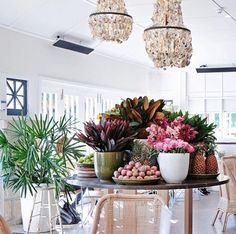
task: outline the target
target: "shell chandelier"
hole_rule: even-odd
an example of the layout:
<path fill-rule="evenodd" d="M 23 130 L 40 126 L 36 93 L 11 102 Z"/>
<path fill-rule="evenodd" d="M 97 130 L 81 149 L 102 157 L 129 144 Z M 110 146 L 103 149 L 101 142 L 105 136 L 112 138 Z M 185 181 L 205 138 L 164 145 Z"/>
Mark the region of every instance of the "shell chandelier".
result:
<path fill-rule="evenodd" d="M 98 0 L 96 12 L 90 15 L 89 20 L 89 24 L 91 32 L 94 38 L 101 39 L 107 41 L 114 41 L 120 43 L 128 39 L 132 31 L 133 21 L 132 17 L 128 14 L 126 9 L 124 0 Z"/>
<path fill-rule="evenodd" d="M 153 19 L 152 17 L 153 24 L 154 25 L 144 30 L 144 38 L 146 51 L 156 67 L 160 68 L 167 67 L 184 67 L 189 65 L 192 54 L 192 42 L 191 31 L 184 26 L 183 21 L 181 7 L 181 0 L 156 0 Z"/>

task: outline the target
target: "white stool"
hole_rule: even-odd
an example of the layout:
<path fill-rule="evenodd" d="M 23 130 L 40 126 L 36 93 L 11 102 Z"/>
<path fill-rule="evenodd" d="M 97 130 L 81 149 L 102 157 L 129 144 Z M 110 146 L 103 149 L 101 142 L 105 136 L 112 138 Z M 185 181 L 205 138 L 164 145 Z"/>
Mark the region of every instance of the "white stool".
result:
<path fill-rule="evenodd" d="M 61 220 L 58 204 L 56 199 L 55 198 L 55 187 L 50 187 L 46 186 L 48 187 L 43 187 L 39 189 L 37 193 L 34 194 L 33 199 L 33 206 L 31 211 L 29 223 L 27 233 L 30 233 L 30 229 L 32 224 L 32 218 L 39 216 L 37 231 L 37 233 L 45 232 L 45 230 L 42 230 L 42 226 L 45 227 L 43 228 L 48 227 L 49 229 L 50 234 L 54 233 L 53 232 L 56 228 L 56 221 L 58 218 L 59 222 L 59 228 L 58 232 L 63 233 L 62 221 Z M 44 225 L 40 225 L 43 220 L 43 224 Z M 47 221 L 45 224 L 45 219 L 47 219 Z"/>

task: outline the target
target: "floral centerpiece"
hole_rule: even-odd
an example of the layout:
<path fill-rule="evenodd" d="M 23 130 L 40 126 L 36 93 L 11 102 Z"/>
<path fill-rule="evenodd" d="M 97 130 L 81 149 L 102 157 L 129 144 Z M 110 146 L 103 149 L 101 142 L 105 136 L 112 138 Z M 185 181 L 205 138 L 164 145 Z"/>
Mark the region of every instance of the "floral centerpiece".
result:
<path fill-rule="evenodd" d="M 193 154 L 191 154 L 190 163 L 189 173 L 192 175 L 203 175 L 203 179 L 205 174 L 216 175 L 218 174 L 218 165 L 217 160 L 215 155 L 216 141 L 215 133 L 214 131 L 217 126 L 213 123 L 208 123 L 206 118 L 201 117 L 203 116 L 197 115 L 189 116 L 188 112 L 184 113 L 181 111 L 177 112 L 165 112 L 165 114 L 168 119 L 173 120 L 178 117 L 184 118 L 184 123 L 192 126 L 198 133 L 195 138 L 194 138 L 189 142 L 194 146 L 195 150 Z"/>
<path fill-rule="evenodd" d="M 182 153 L 187 153 L 185 152 L 191 153 L 194 151 L 194 147 L 190 144 L 187 142 L 189 142 L 195 138 L 198 133 L 195 129 L 188 124 L 184 124 L 183 121 L 184 121 L 184 117 L 177 117 L 177 118 L 172 121 L 171 121 L 166 118 L 158 125 L 154 124 L 150 125 L 152 126 L 146 129 L 149 134 L 147 141 L 148 144 L 150 145 L 159 152 Z"/>
<path fill-rule="evenodd" d="M 123 163 L 124 153 L 125 150 L 130 149 L 132 141 L 136 137 L 137 133 L 130 127 L 128 121 L 119 119 L 111 120 L 100 121 L 97 125 L 92 121 L 84 123 L 84 134 L 81 130 L 77 135 L 80 141 L 86 144 L 95 150 L 94 160 L 95 172 L 98 178 L 103 181 L 110 180 L 112 179 L 113 172 Z"/>
<path fill-rule="evenodd" d="M 190 125 L 184 123 L 184 117 L 177 117 L 172 121 L 166 118 L 160 121 L 158 125 L 153 124 L 146 130 L 149 134 L 147 141 L 147 144 L 153 148 L 159 153 L 158 158 L 160 169 L 162 176 L 166 182 L 172 183 L 176 183 L 181 182 L 187 177 L 189 166 L 190 153 L 194 153 L 194 148 L 189 142 L 193 140 L 197 136 L 198 132 Z"/>

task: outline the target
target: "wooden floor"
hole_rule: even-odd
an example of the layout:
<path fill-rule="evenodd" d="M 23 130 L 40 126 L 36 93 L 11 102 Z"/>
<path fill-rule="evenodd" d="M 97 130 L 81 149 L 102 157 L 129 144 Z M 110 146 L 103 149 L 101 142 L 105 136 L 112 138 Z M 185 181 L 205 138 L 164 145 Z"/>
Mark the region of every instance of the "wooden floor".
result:
<path fill-rule="evenodd" d="M 193 228 L 193 234 L 220 234 L 222 229 L 222 222 L 217 219 L 215 227 L 211 227 L 211 223 L 214 215 L 216 211 L 216 207 L 218 202 L 219 196 L 218 192 L 209 190 L 212 192 L 207 196 L 202 196 L 198 193 L 194 194 L 194 198 L 193 213 L 194 217 Z M 177 198 L 173 205 L 172 209 L 173 213 L 171 230 L 171 234 L 183 234 L 183 200 L 180 193 Z M 90 234 L 90 226 L 88 225 L 81 227 L 81 225 L 77 225 L 72 228 L 72 227 L 65 228 L 65 234 Z M 228 221 L 227 230 L 224 234 L 236 234 L 236 215 L 231 215 Z M 14 226 L 11 231 L 18 233 L 24 233 L 21 226 Z"/>

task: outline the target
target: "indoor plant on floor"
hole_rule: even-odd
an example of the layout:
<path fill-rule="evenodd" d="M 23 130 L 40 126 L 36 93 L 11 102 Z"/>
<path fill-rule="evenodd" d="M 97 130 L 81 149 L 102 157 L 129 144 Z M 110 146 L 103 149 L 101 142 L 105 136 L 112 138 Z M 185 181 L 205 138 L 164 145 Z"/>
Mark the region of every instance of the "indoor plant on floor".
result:
<path fill-rule="evenodd" d="M 41 116 L 35 116 L 34 119 L 30 118 L 20 117 L 9 123 L 9 128 L 3 131 L 0 130 L 0 147 L 1 153 L 0 158 L 2 165 L 3 175 L 3 179 L 5 187 L 10 188 L 14 191 L 20 191 L 23 198 L 22 201 L 24 204 L 24 197 L 31 199 L 31 201 L 27 202 L 27 208 L 22 210 L 24 229 L 27 229 L 27 222 L 29 222 L 30 210 L 33 202 L 32 200 L 32 196 L 35 192 L 39 192 L 43 188 L 52 186 L 55 187 L 56 195 L 58 196 L 62 186 L 65 191 L 68 191 L 69 187 L 64 183 L 64 179 L 68 174 L 68 165 L 73 166 L 73 161 L 77 161 L 82 154 L 83 151 L 79 142 L 73 135 L 72 121 L 64 116 L 58 122 L 51 118 Z M 36 217 L 35 218 L 32 227 L 30 231 L 34 232 L 37 228 Z M 47 231 L 49 227 L 45 222 L 43 225 L 43 231 Z"/>
<path fill-rule="evenodd" d="M 130 145 L 137 134 L 134 131 L 130 126 L 128 122 L 124 120 L 117 119 L 115 120 L 101 120 L 97 125 L 92 121 L 84 123 L 84 129 L 85 133 L 78 133 L 78 137 L 80 141 L 86 144 L 95 150 L 94 161 L 95 168 L 95 172 L 98 178 L 102 181 L 112 180 L 113 173 L 116 169 L 122 165 L 124 158 L 124 150 L 130 149 Z"/>
<path fill-rule="evenodd" d="M 158 153 L 158 161 L 162 177 L 168 183 L 179 183 L 183 181 L 187 176 L 189 168 L 190 153 L 194 152 L 194 147 L 190 144 L 188 142 L 195 138 L 198 132 L 193 128 L 189 125 L 183 123 L 185 117 L 178 117 L 171 121 L 167 119 L 159 125 L 151 125 L 151 127 L 147 128 L 149 135 L 147 140 L 147 144 L 154 148 Z"/>

